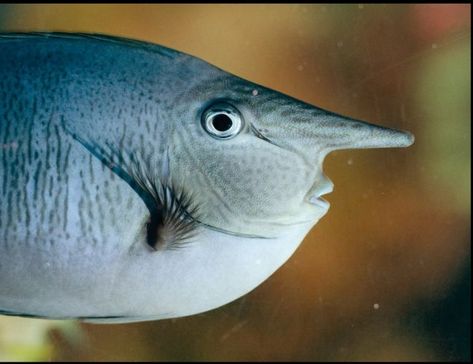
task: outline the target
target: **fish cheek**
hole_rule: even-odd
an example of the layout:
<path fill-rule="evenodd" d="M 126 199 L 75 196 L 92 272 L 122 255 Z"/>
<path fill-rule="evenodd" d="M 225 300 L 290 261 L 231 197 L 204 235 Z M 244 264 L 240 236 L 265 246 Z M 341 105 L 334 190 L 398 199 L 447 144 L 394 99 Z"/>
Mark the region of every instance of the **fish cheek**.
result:
<path fill-rule="evenodd" d="M 197 142 L 193 144 L 192 152 L 185 153 L 183 149 L 175 148 L 170 160 L 173 178 L 182 182 L 199 199 L 198 203 L 205 207 L 204 222 L 215 227 L 250 234 L 259 234 L 261 230 L 261 223 L 285 220 L 289 222 L 293 216 L 295 221 L 304 196 L 314 181 L 308 178 L 310 171 L 297 154 L 274 145 L 253 136 L 239 135 L 233 140 L 226 141 L 210 140 L 206 144 Z"/>
<path fill-rule="evenodd" d="M 267 219 L 274 219 L 289 218 L 297 214 L 299 208 L 305 194 L 311 184 L 311 172 L 299 157 L 293 153 L 285 150 L 267 150 L 269 151 L 259 153 L 254 156 L 253 163 L 247 164 L 241 174 L 247 174 L 245 184 L 248 195 L 248 205 L 245 207 L 256 217 Z M 253 205 L 253 201 L 258 201 L 258 205 Z"/>

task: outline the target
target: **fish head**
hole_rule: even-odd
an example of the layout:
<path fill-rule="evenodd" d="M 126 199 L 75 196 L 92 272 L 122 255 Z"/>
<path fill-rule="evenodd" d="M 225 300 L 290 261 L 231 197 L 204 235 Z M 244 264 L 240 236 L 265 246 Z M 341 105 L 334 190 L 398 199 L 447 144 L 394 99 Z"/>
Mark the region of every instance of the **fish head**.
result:
<path fill-rule="evenodd" d="M 290 226 L 312 222 L 312 226 L 328 211 L 329 203 L 320 197 L 332 191 L 334 185 L 323 173 L 323 159 L 329 152 L 338 149 L 392 147 L 404 147 L 412 144 L 413 138 L 411 134 L 359 121 L 324 110 L 216 69 L 209 71 L 205 68 L 200 72 L 201 78 L 181 94 L 174 110 L 172 139 L 169 155 L 169 167 L 173 179 L 192 195 L 202 214 L 201 220 L 204 224 L 236 234 L 269 237 L 277 236 Z"/>

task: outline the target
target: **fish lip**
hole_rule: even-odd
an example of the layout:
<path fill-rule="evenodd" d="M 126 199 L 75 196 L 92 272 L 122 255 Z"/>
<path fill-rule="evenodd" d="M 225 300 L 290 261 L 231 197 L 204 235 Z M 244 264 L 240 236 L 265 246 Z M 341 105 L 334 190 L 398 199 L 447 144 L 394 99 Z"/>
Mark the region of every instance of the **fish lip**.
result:
<path fill-rule="evenodd" d="M 321 197 L 322 196 L 332 192 L 334 187 L 334 184 L 328 178 L 324 178 L 318 181 L 314 184 L 310 190 L 307 195 L 307 199 L 308 203 L 326 210 L 330 207 L 330 203 Z"/>
<path fill-rule="evenodd" d="M 309 203 L 315 206 L 319 207 L 323 209 L 328 210 L 330 206 L 330 203 L 326 200 L 320 197 L 319 197 L 314 196 L 309 199 Z"/>

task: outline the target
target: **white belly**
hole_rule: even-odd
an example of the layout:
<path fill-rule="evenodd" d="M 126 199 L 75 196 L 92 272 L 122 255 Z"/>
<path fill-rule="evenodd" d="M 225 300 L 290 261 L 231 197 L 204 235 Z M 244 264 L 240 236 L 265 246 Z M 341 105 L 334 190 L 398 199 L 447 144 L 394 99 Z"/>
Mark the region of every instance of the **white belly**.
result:
<path fill-rule="evenodd" d="M 9 258 L 2 257 L 0 269 L 0 310 L 55 318 L 78 317 L 123 317 L 114 321 L 128 321 L 177 317 L 194 314 L 216 308 L 240 297 L 256 287 L 266 279 L 290 257 L 315 222 L 289 227 L 285 235 L 274 239 L 246 238 L 225 234 L 202 228 L 196 240 L 178 250 L 151 252 L 145 244 L 121 250 L 114 248 L 96 251 L 92 248 L 72 250 L 65 254 L 64 249 L 58 248 L 36 252 L 16 250 L 8 252 Z M 28 269 L 14 269 L 18 259 L 29 259 Z"/>

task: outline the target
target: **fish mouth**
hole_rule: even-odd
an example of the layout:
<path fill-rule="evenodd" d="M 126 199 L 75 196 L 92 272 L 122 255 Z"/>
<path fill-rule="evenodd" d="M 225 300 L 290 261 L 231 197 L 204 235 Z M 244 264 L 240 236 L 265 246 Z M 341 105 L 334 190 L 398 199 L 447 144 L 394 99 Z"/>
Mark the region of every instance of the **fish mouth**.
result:
<path fill-rule="evenodd" d="M 330 203 L 326 200 L 322 198 L 313 196 L 313 197 L 309 199 L 309 203 L 313 205 L 321 208 L 325 210 L 328 210 L 330 206 Z"/>
<path fill-rule="evenodd" d="M 306 199 L 309 204 L 319 207 L 325 210 L 328 210 L 330 206 L 329 202 L 321 197 L 322 196 L 332 192 L 334 187 L 334 185 L 329 179 L 324 177 L 322 180 L 318 180 L 311 188 L 307 194 Z"/>

